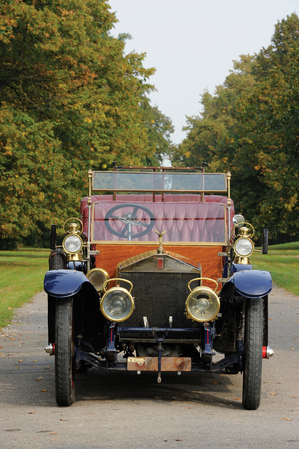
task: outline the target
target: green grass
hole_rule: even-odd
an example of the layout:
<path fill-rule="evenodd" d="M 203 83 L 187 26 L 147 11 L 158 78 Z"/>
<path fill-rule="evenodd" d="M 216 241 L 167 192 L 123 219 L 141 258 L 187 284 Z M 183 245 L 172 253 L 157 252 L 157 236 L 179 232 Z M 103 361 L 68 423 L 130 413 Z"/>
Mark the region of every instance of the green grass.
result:
<path fill-rule="evenodd" d="M 252 262 L 253 268 L 257 269 L 270 271 L 273 280 L 275 284 L 299 296 L 299 242 L 295 242 L 279 245 L 275 245 L 269 246 L 269 251 L 267 255 L 263 255 L 260 253 L 255 252 L 252 257 Z"/>
<path fill-rule="evenodd" d="M 19 307 L 33 297 L 38 292 L 43 290 L 43 281 L 45 273 L 48 268 L 48 259 L 50 251 L 47 249 L 24 248 L 16 251 L 0 251 L 0 268 L 1 272 L 0 283 L 0 329 L 9 323 L 14 313 L 14 309 Z"/>

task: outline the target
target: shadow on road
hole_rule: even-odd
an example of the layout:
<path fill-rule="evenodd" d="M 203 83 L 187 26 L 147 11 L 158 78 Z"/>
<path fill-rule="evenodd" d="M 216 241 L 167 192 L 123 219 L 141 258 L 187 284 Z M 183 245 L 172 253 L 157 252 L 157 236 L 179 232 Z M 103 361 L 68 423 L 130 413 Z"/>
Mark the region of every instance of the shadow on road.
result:
<path fill-rule="evenodd" d="M 143 373 L 139 375 L 129 372 L 106 372 L 92 369 L 86 373 L 76 373 L 76 402 L 129 400 L 153 401 L 196 402 L 219 407 L 242 408 L 238 397 L 234 398 L 235 390 L 241 395 L 241 375 L 234 376 L 199 373 L 183 373 L 180 377 L 173 373 L 162 373 L 162 384 L 157 384 L 157 373 Z M 54 360 L 44 362 L 19 364 L 11 359 L 10 366 L 3 367 L 0 371 L 2 390 L 0 397 L 0 403 L 4 404 L 33 406 L 40 405 L 48 407 L 56 406 L 55 397 Z M 235 384 L 240 384 L 237 389 Z"/>
<path fill-rule="evenodd" d="M 142 373 L 140 376 L 135 373 L 121 372 L 118 373 L 114 372 L 109 373 L 92 370 L 84 374 L 78 374 L 76 378 L 76 401 L 88 401 L 92 400 L 96 401 L 107 400 L 140 400 L 163 401 L 185 401 L 198 402 L 221 407 L 227 407 L 242 408 L 241 404 L 236 399 L 230 399 L 232 396 L 232 389 L 235 389 L 234 385 L 228 375 L 219 375 L 200 373 L 184 373 L 180 376 L 170 373 L 162 373 L 162 384 L 157 384 L 157 373 Z M 235 379 L 239 377 L 241 382 L 241 375 L 232 377 Z"/>

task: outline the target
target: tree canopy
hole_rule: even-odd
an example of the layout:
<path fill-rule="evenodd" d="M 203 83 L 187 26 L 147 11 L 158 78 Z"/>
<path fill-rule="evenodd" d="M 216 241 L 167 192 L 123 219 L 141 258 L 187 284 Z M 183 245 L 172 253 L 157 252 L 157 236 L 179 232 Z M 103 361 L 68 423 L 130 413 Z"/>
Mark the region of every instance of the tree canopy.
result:
<path fill-rule="evenodd" d="M 141 112 L 143 119 L 143 123 L 147 126 L 148 144 L 149 153 L 141 160 L 144 166 L 159 166 L 162 164 L 164 156 L 170 156 L 172 147 L 171 135 L 174 131 L 174 128 L 170 119 L 170 118 L 161 113 L 157 106 L 151 106 L 148 98 L 144 96 L 141 103 Z"/>
<path fill-rule="evenodd" d="M 1 2 L 0 19 L 0 164 L 1 170 L 0 193 L 0 239 L 8 241 L 16 240 L 41 231 L 52 221 L 61 224 L 65 218 L 78 212 L 80 198 L 87 193 L 87 168 L 108 169 L 114 160 L 121 164 L 141 164 L 146 160 L 159 159 L 165 148 L 161 148 L 158 137 L 152 139 L 152 127 L 164 116 L 147 102 L 148 114 L 151 118 L 150 124 L 144 114 L 145 94 L 154 88 L 148 81 L 154 70 L 142 67 L 145 55 L 136 53 L 124 54 L 125 39 L 128 35 L 112 38 L 111 31 L 116 20 L 106 0 L 5 0 Z M 169 122 L 166 134 L 166 141 L 172 126 Z"/>
<path fill-rule="evenodd" d="M 217 170 L 230 170 L 232 174 L 232 192 L 238 212 L 242 212 L 258 228 L 269 227 L 272 241 L 290 241 L 299 237 L 299 204 L 298 200 L 299 150 L 299 18 L 295 13 L 277 23 L 270 46 L 253 56 L 241 56 L 239 61 L 234 61 L 234 69 L 227 77 L 223 85 L 217 87 L 214 95 L 205 92 L 202 96 L 203 111 L 199 117 L 187 117 L 187 138 L 172 153 L 173 163 L 184 165 L 199 165 L 202 160 L 208 162 L 210 171 Z"/>

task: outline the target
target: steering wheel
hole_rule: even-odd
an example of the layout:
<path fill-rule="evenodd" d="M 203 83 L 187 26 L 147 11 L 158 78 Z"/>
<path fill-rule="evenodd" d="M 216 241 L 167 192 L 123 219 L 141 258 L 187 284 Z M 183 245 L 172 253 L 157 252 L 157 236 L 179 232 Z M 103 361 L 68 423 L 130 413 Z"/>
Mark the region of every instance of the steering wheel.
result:
<path fill-rule="evenodd" d="M 130 203 L 126 203 L 115 206 L 108 211 L 105 217 L 105 226 L 111 233 L 120 237 L 125 238 L 129 241 L 133 238 L 140 237 L 150 232 L 154 225 L 155 219 L 153 213 L 148 209 L 144 206 Z M 121 221 L 126 224 L 120 232 L 116 231 L 118 230 L 113 229 L 110 223 L 110 218 Z M 137 220 L 137 213 L 139 209 L 143 210 L 149 216 L 145 218 L 149 222 Z M 140 232 L 132 233 L 132 226 L 140 226 L 145 227 L 145 230 Z M 133 209 L 130 211 L 119 215 L 115 215 L 114 212 L 128 207 Z"/>

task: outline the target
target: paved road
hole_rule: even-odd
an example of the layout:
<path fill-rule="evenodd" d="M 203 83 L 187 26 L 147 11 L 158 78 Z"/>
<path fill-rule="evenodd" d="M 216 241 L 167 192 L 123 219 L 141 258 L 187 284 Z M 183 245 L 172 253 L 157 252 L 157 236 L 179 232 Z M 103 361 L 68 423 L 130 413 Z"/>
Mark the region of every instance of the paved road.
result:
<path fill-rule="evenodd" d="M 36 295 L 32 302 L 19 309 L 13 324 L 0 332 L 0 449 L 29 448 L 106 448 L 217 448 L 299 448 L 299 298 L 275 288 L 270 299 L 270 345 L 275 351 L 274 357 L 263 361 L 263 383 L 262 404 L 257 411 L 244 411 L 241 404 L 242 376 L 215 375 L 186 373 L 179 377 L 173 374 L 164 373 L 160 386 L 156 382 L 156 373 L 143 373 L 140 377 L 135 373 L 109 373 L 92 370 L 85 374 L 78 374 L 76 380 L 76 403 L 68 408 L 58 408 L 54 398 L 54 360 L 44 352 L 43 348 L 47 343 L 47 326 L 46 297 L 44 293 Z"/>

